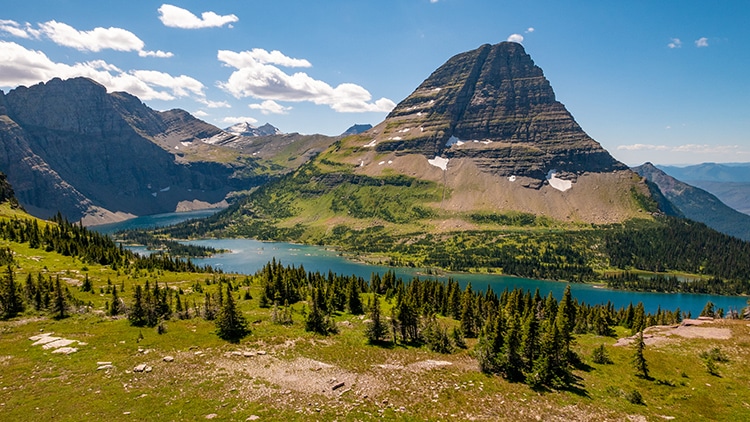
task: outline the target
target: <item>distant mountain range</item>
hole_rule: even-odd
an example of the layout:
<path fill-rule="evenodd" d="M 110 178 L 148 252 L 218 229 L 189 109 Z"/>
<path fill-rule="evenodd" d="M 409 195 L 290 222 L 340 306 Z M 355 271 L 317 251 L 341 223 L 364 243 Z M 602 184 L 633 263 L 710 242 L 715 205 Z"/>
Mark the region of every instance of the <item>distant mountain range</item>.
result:
<path fill-rule="evenodd" d="M 254 126 L 247 122 L 241 122 L 224 129 L 225 132 L 231 133 L 236 135 L 254 137 L 262 136 L 279 135 L 284 133 L 269 123 L 267 123 L 259 127 Z"/>
<path fill-rule="evenodd" d="M 750 215 L 750 163 L 705 163 L 701 164 L 681 167 L 658 165 L 656 166 L 669 175 L 713 194 L 723 202 L 738 211 Z"/>
<path fill-rule="evenodd" d="M 716 230 L 745 240 L 750 240 L 750 216 L 737 211 L 726 205 L 715 196 L 704 190 L 690 185 L 674 178 L 650 163 L 647 163 L 641 166 L 633 168 L 633 170 L 658 186 L 661 192 L 685 217 L 703 223 Z"/>

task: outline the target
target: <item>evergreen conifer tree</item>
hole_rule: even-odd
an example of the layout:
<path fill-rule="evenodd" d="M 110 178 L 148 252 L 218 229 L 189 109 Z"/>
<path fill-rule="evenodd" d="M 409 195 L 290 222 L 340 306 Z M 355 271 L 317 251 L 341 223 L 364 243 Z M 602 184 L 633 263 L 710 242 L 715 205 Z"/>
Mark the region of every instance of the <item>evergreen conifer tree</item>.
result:
<path fill-rule="evenodd" d="M 4 281 L 2 290 L 0 290 L 0 308 L 2 318 L 7 319 L 15 317 L 24 310 L 23 300 L 16 285 L 14 273 L 12 267 L 8 264 L 6 272 L 6 276 Z"/>
<path fill-rule="evenodd" d="M 217 334 L 223 339 L 232 342 L 237 342 L 244 337 L 249 334 L 249 330 L 246 320 L 239 309 L 236 307 L 234 299 L 231 293 L 231 286 L 227 285 L 227 295 L 223 301 L 223 305 L 219 311 L 215 322 L 217 329 Z"/>
<path fill-rule="evenodd" d="M 388 332 L 388 328 L 383 319 L 381 313 L 380 299 L 377 293 L 375 293 L 373 302 L 370 308 L 369 319 L 365 332 L 366 337 L 369 343 L 376 343 L 384 341 Z"/>
<path fill-rule="evenodd" d="M 54 295 L 52 306 L 52 312 L 55 316 L 56 319 L 62 319 L 67 317 L 67 301 L 64 293 L 61 286 L 59 275 L 57 278 L 56 276 Z"/>
<path fill-rule="evenodd" d="M 143 291 L 141 285 L 136 285 L 134 290 L 133 297 L 133 303 L 128 314 L 128 318 L 130 325 L 140 327 L 146 325 L 146 309 L 144 308 L 143 297 Z"/>
<path fill-rule="evenodd" d="M 643 337 L 643 331 L 640 331 L 635 340 L 634 347 L 635 351 L 633 356 L 632 363 L 636 372 L 637 376 L 645 379 L 649 379 L 649 374 L 648 365 L 643 353 L 645 348 L 645 343 Z"/>

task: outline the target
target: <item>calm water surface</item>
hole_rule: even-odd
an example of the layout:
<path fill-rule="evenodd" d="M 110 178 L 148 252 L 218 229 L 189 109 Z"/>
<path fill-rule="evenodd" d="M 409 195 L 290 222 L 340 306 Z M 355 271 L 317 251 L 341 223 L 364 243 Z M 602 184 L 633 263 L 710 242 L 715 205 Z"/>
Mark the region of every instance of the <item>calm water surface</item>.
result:
<path fill-rule="evenodd" d="M 393 269 L 397 275 L 407 280 L 415 276 L 434 277 L 421 274 L 418 269 L 381 266 L 353 262 L 342 257 L 335 251 L 317 246 L 299 245 L 281 242 L 264 242 L 248 239 L 207 239 L 188 242 L 194 244 L 232 251 L 207 258 L 193 260 L 196 264 L 209 265 L 227 272 L 253 274 L 273 258 L 287 265 L 304 266 L 305 270 L 326 273 L 330 270 L 336 273 L 359 276 L 369 280 L 373 273 L 381 274 Z M 677 308 L 697 316 L 709 300 L 725 310 L 734 309 L 740 310 L 747 305 L 747 298 L 710 295 L 649 293 L 612 290 L 585 284 L 571 284 L 572 295 L 581 302 L 592 304 L 603 304 L 610 301 L 617 307 L 643 302 L 646 310 L 652 313 L 659 308 L 673 310 Z M 543 297 L 552 292 L 559 300 L 567 283 L 504 276 L 455 273 L 449 275 L 459 282 L 462 287 L 471 282 L 474 290 L 484 290 L 490 287 L 498 293 L 505 289 L 521 288 L 532 292 L 538 288 Z M 148 228 L 172 224 L 189 219 L 203 217 L 213 214 L 217 210 L 204 210 L 184 213 L 174 213 L 143 217 L 109 225 L 91 227 L 103 233 L 113 233 L 118 230 L 130 228 Z M 447 275 L 437 278 L 447 279 Z"/>

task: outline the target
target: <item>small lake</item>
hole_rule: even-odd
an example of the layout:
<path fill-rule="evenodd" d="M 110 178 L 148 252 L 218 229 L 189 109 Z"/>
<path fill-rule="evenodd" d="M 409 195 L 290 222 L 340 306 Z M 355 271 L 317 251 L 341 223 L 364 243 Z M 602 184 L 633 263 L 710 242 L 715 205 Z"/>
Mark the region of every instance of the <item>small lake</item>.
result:
<path fill-rule="evenodd" d="M 419 269 L 382 266 L 359 263 L 346 259 L 333 250 L 318 246 L 300 245 L 281 242 L 265 242 L 249 239 L 206 239 L 188 242 L 193 244 L 231 251 L 231 253 L 218 254 L 210 258 L 192 259 L 194 263 L 241 274 L 253 274 L 273 258 L 287 265 L 304 266 L 305 270 L 326 273 L 330 270 L 336 273 L 359 276 L 369 280 L 373 273 L 381 274 L 393 269 L 399 277 L 408 280 L 415 276 L 424 278 L 433 276 L 422 274 Z M 673 310 L 678 307 L 683 311 L 691 313 L 696 318 L 707 302 L 712 301 L 717 308 L 742 310 L 747 304 L 747 297 L 738 297 L 677 293 L 669 294 L 612 290 L 587 284 L 571 284 L 572 295 L 580 302 L 591 304 L 603 304 L 611 301 L 617 308 L 642 302 L 647 312 L 654 312 L 659 308 Z M 506 289 L 521 288 L 532 292 L 538 288 L 543 297 L 552 292 L 559 300 L 565 289 L 567 283 L 497 275 L 454 273 L 436 277 L 445 280 L 450 276 L 457 280 L 462 287 L 471 282 L 473 290 L 485 290 L 490 286 L 497 294 Z M 194 212 L 164 214 L 137 218 L 124 222 L 92 227 L 92 229 L 109 234 L 119 230 L 133 228 L 149 228 L 171 224 L 190 219 L 204 217 L 213 214 L 218 210 L 203 210 Z"/>

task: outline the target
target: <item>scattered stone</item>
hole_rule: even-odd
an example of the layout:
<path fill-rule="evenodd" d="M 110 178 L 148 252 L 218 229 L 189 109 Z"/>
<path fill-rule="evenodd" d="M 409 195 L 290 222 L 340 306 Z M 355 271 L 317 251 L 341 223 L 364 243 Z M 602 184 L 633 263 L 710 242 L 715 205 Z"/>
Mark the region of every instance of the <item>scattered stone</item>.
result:
<path fill-rule="evenodd" d="M 97 367 L 97 371 L 100 370 L 107 370 L 113 368 L 113 365 L 111 364 L 105 364 Z"/>
<path fill-rule="evenodd" d="M 251 357 L 255 356 L 255 354 L 254 352 L 246 351 L 243 353 L 244 358 L 245 357 Z"/>
<path fill-rule="evenodd" d="M 146 366 L 145 370 L 144 372 L 148 373 L 152 372 L 152 367 L 150 366 Z"/>
<path fill-rule="evenodd" d="M 238 351 L 234 351 L 230 353 L 232 354 L 230 355 L 237 356 L 242 356 L 242 352 Z"/>
<path fill-rule="evenodd" d="M 174 361 L 174 357 L 172 356 L 165 356 L 163 359 L 164 362 L 172 362 Z"/>
<path fill-rule="evenodd" d="M 252 421 L 260 419 L 260 417 L 256 415 L 252 415 L 250 416 L 245 420 L 248 421 Z"/>
<path fill-rule="evenodd" d="M 204 418 L 209 419 L 213 419 L 217 417 L 218 415 L 214 413 L 210 414 L 209 414 Z"/>
<path fill-rule="evenodd" d="M 68 355 L 77 352 L 78 350 L 77 348 L 69 347 L 62 347 L 52 351 L 52 353 L 57 354 L 63 354 Z"/>
<path fill-rule="evenodd" d="M 123 415 L 130 415 L 131 413 L 130 411 L 127 411 L 123 412 Z"/>
<path fill-rule="evenodd" d="M 37 335 L 30 337 L 29 338 L 30 341 L 35 341 L 35 342 L 45 337 L 48 337 L 55 333 L 52 332 L 48 332 L 50 333 L 45 333 Z"/>
<path fill-rule="evenodd" d="M 59 337 L 48 336 L 44 336 L 34 341 L 36 342 L 32 344 L 32 346 L 45 345 L 47 344 L 62 339 Z"/>
<path fill-rule="evenodd" d="M 42 345 L 42 348 L 46 350 L 51 349 L 56 349 L 69 346 L 70 345 L 76 342 L 74 341 L 76 340 L 62 339 L 62 338 Z"/>
<path fill-rule="evenodd" d="M 133 372 L 144 372 L 147 367 L 147 365 L 145 364 L 140 364 L 136 366 L 135 366 L 133 370 Z"/>
<path fill-rule="evenodd" d="M 106 365 L 110 365 L 113 363 L 110 361 L 98 361 L 96 364 L 99 366 Z"/>
<path fill-rule="evenodd" d="M 258 356 L 259 355 L 266 355 L 267 353 L 267 352 L 263 350 L 260 350 L 256 352 Z"/>
<path fill-rule="evenodd" d="M 332 390 L 333 391 L 334 391 L 344 386 L 345 384 L 345 382 L 340 382 L 333 385 Z"/>

